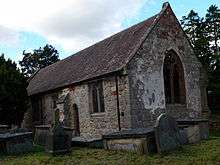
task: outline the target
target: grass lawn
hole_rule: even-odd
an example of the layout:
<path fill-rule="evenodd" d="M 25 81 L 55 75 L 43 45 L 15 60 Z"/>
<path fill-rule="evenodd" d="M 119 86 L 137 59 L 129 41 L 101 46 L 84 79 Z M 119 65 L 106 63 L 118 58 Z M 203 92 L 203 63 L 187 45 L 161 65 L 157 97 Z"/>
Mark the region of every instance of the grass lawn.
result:
<path fill-rule="evenodd" d="M 42 148 L 35 146 L 34 152 L 28 154 L 17 156 L 0 156 L 0 165 L 55 165 L 53 164 L 59 165 L 63 165 L 63 164 L 67 165 L 72 164 L 76 165 L 103 164 L 118 164 L 122 165 L 133 164 L 133 165 L 142 164 L 146 165 L 149 164 L 167 164 L 171 165 L 178 164 L 188 164 L 192 165 L 199 164 L 220 164 L 220 131 L 211 132 L 209 140 L 203 141 L 197 144 L 191 145 L 187 145 L 180 149 L 172 152 L 161 155 L 156 154 L 145 156 L 147 155 L 139 155 L 132 153 L 125 152 L 119 151 L 109 151 L 102 149 L 77 148 L 73 148 L 71 153 L 66 155 L 54 156 L 45 153 Z"/>

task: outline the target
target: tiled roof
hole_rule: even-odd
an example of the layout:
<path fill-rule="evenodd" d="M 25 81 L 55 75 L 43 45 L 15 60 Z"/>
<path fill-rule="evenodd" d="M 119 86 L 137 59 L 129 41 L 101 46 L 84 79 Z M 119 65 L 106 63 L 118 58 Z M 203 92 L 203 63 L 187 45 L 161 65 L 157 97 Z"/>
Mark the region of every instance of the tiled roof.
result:
<path fill-rule="evenodd" d="M 66 86 L 83 81 L 103 75 L 117 71 L 122 69 L 129 61 L 131 59 L 147 36 L 162 12 L 167 7 L 163 7 L 162 11 L 158 14 L 140 23 L 118 33 L 91 46 L 73 55 L 51 65 L 42 69 L 32 77 L 30 81 L 27 89 L 28 91 L 28 95 L 32 95 L 52 90 Z"/>

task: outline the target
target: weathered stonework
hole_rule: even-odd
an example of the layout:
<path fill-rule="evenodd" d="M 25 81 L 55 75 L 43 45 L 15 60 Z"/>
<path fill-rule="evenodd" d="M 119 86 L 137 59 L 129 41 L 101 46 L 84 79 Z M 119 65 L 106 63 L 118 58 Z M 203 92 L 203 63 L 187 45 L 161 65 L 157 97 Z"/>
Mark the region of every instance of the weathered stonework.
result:
<path fill-rule="evenodd" d="M 119 83 L 119 102 L 120 118 L 121 129 L 123 130 L 130 129 L 131 127 L 131 117 L 130 108 L 130 104 L 129 83 L 128 76 L 122 76 L 118 79 Z"/>
<path fill-rule="evenodd" d="M 115 150 L 120 150 L 129 151 L 140 154 L 146 154 L 147 152 L 147 147 L 146 140 L 145 138 L 141 138 L 137 139 L 133 138 L 135 139 L 116 139 L 110 140 L 106 142 L 106 147 L 107 145 L 106 149 Z"/>
<path fill-rule="evenodd" d="M 127 69 L 130 85 L 130 92 L 132 127 L 135 128 L 146 127 L 154 124 L 157 116 L 163 112 L 167 112 L 177 118 L 199 118 L 201 115 L 201 109 L 200 78 L 200 70 L 202 66 L 198 61 L 185 35 L 170 8 L 161 16 L 159 21 L 140 48 L 135 57 L 130 62 Z M 164 89 L 163 69 L 163 65 L 166 52 L 172 50 L 177 53 L 182 62 L 184 69 L 184 73 L 186 93 L 186 105 L 166 105 Z"/>
<path fill-rule="evenodd" d="M 53 113 L 56 108 L 63 109 L 65 113 L 65 117 L 64 121 L 64 125 L 74 129 L 75 127 L 74 117 L 75 119 L 73 106 L 74 104 L 77 106 L 79 113 L 79 120 L 80 136 L 87 138 L 101 138 L 102 135 L 106 133 L 118 131 L 119 129 L 117 109 L 117 96 L 115 76 L 107 77 L 108 78 L 103 79 L 103 89 L 105 105 L 105 112 L 99 113 L 92 113 L 90 105 L 88 84 L 87 83 L 80 85 L 76 86 L 72 86 L 68 88 L 63 89 L 53 93 L 47 94 L 41 97 L 43 110 L 42 114 L 43 118 L 43 124 L 47 125 L 48 124 L 52 124 Z M 128 80 L 127 76 L 123 76 L 118 77 L 118 91 L 119 95 L 120 123 L 121 129 L 129 129 L 131 124 L 130 114 L 129 107 L 130 106 L 129 101 L 129 95 Z M 54 108 L 53 102 L 57 102 L 57 100 L 63 96 L 66 95 L 65 101 L 63 104 L 59 104 L 59 107 Z"/>

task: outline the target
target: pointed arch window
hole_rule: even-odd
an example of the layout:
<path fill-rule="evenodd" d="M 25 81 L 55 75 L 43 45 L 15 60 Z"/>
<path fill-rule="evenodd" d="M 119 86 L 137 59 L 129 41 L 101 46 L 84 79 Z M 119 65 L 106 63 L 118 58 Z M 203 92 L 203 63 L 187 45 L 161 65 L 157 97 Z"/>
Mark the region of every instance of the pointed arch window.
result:
<path fill-rule="evenodd" d="M 173 51 L 169 51 L 168 53 L 167 51 L 164 61 L 164 65 L 163 69 L 164 77 L 164 83 L 165 91 L 166 103 L 169 104 L 185 104 L 186 100 L 185 88 L 184 71 L 182 63 L 180 59 L 177 54 Z"/>
<path fill-rule="evenodd" d="M 95 81 L 89 84 L 90 96 L 90 103 L 92 111 L 92 113 L 96 113 L 105 112 L 104 103 L 103 87 L 102 82 L 100 79 L 99 81 Z"/>

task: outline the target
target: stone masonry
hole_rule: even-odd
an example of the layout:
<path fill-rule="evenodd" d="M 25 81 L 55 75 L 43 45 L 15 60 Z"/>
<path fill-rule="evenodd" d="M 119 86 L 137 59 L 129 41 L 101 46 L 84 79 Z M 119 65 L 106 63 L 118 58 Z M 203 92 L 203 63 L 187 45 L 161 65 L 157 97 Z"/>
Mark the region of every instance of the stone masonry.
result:
<path fill-rule="evenodd" d="M 80 85 L 76 86 L 72 86 L 50 94 L 44 95 L 40 98 L 44 101 L 42 101 L 43 111 L 43 124 L 47 125 L 52 123 L 52 114 L 54 107 L 53 103 L 60 97 L 68 93 L 68 100 L 64 103 L 65 110 L 67 107 L 69 112 L 67 116 L 68 120 L 66 125 L 74 129 L 74 121 L 73 104 L 77 105 L 79 112 L 79 118 L 80 136 L 87 138 L 100 138 L 102 134 L 109 132 L 113 132 L 118 131 L 118 121 L 116 99 L 116 86 L 115 77 L 108 77 L 103 79 L 103 89 L 105 104 L 105 112 L 99 113 L 92 113 L 89 103 L 89 91 L 87 83 Z M 130 106 L 129 102 L 128 77 L 123 75 L 118 78 L 119 106 L 120 104 L 121 119 L 120 124 L 122 129 L 126 129 L 130 128 L 131 123 L 129 107 Z"/>
<path fill-rule="evenodd" d="M 158 23 L 140 48 L 135 57 L 130 62 L 127 67 L 130 86 L 130 92 L 132 127 L 135 128 L 145 127 L 154 125 L 156 117 L 157 117 L 163 112 L 167 112 L 177 118 L 198 118 L 201 114 L 201 108 L 200 80 L 200 73 L 201 65 L 195 55 L 188 41 L 175 16 L 169 7 L 161 17 Z M 166 107 L 164 90 L 163 69 L 163 63 L 166 51 L 171 50 L 175 51 L 181 60 L 184 68 L 184 72 L 186 91 L 186 103 L 185 107 L 178 105 L 172 105 Z"/>

